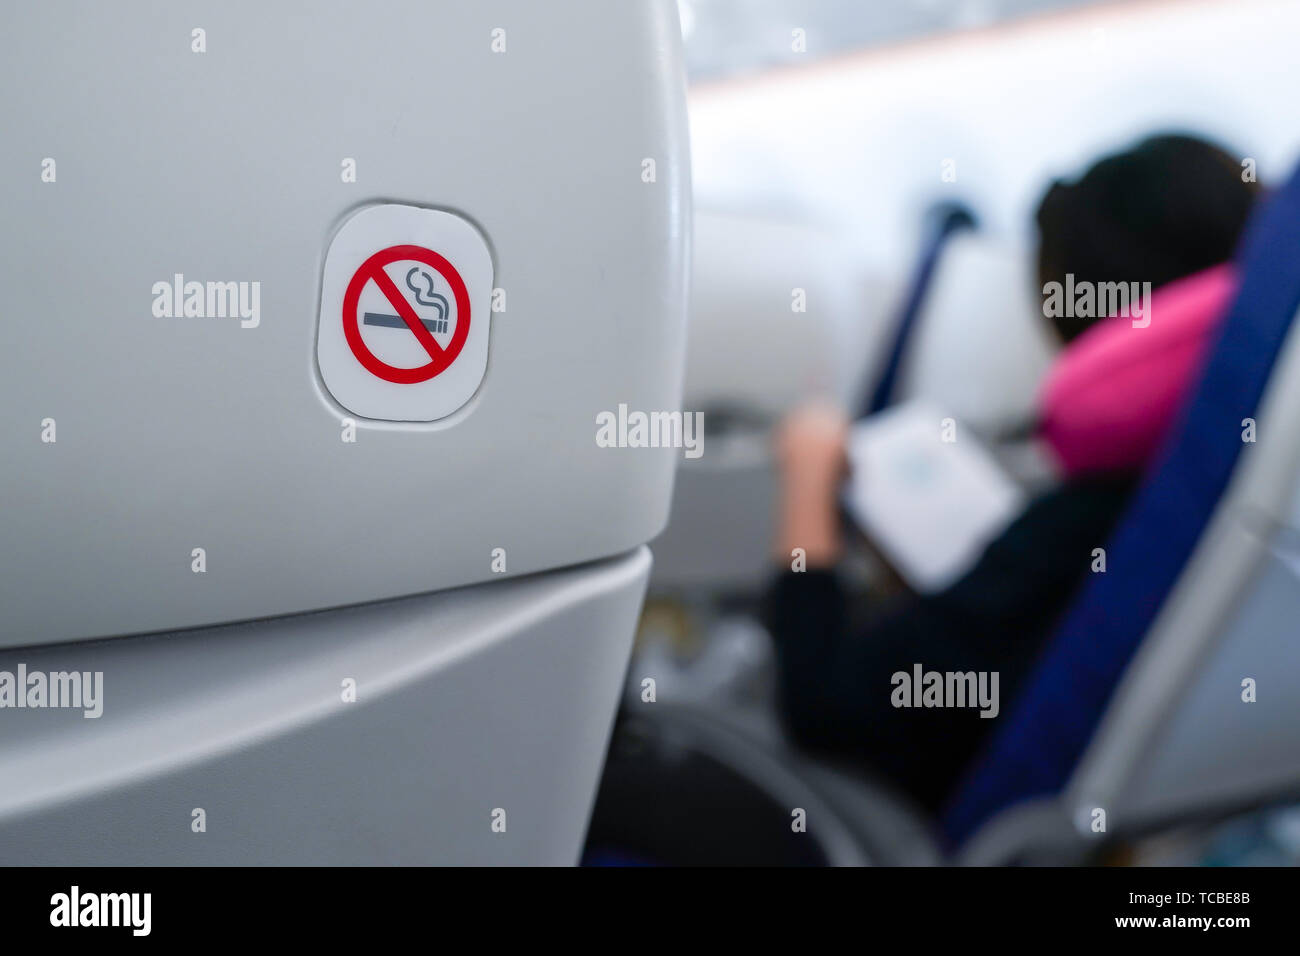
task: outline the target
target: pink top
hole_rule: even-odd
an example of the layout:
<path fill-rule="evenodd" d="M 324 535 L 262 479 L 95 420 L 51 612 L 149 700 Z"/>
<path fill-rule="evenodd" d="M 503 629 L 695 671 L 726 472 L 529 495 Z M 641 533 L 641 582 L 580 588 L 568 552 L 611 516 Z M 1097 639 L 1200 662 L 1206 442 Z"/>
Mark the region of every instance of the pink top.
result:
<path fill-rule="evenodd" d="M 1149 307 L 1150 324 L 1136 328 L 1126 313 L 1099 323 L 1071 343 L 1051 368 L 1040 394 L 1040 434 L 1053 450 L 1067 477 L 1093 472 L 1137 469 L 1146 465 L 1167 432 L 1200 369 L 1208 348 L 1238 286 L 1233 266 L 1225 264 L 1164 285 L 1152 295 Z"/>

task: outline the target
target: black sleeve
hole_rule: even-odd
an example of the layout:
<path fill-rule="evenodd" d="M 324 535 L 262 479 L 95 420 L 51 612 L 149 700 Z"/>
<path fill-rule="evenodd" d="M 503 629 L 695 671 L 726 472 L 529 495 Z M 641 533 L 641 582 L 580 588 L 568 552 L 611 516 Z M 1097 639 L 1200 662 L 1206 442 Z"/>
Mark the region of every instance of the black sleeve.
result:
<path fill-rule="evenodd" d="M 849 629 L 848 595 L 834 571 L 782 572 L 768 593 L 767 620 L 776 644 L 780 706 L 788 729 L 798 742 L 809 749 L 841 752 L 863 758 L 928 806 L 937 806 L 999 718 L 981 718 L 979 709 L 893 707 L 894 674 L 902 670 L 998 672 L 999 717 L 1005 712 L 1046 637 L 1088 571 L 1093 547 L 1100 547 L 1123 506 L 1131 483 L 1126 480 L 1070 485 L 1037 501 L 990 546 L 973 569 L 950 588 L 930 597 L 909 597 L 881 609 L 864 630 Z"/>

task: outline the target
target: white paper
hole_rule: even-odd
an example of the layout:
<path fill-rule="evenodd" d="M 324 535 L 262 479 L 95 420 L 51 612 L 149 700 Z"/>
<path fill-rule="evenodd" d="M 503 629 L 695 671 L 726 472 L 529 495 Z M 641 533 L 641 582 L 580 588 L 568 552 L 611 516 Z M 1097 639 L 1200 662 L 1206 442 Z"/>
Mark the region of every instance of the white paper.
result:
<path fill-rule="evenodd" d="M 971 568 L 991 540 L 998 536 L 1023 508 L 1024 494 L 970 431 L 955 423 L 954 441 L 944 441 L 944 413 L 923 402 L 909 402 L 892 408 L 853 427 L 847 444 L 851 474 L 844 491 L 845 508 L 914 591 L 932 592 L 946 587 Z"/>

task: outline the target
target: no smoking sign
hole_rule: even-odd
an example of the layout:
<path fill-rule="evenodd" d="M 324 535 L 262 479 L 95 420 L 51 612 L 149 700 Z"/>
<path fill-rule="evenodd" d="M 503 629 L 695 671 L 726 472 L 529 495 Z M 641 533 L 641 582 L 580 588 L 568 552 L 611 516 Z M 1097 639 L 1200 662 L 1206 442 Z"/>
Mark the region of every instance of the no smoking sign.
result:
<path fill-rule="evenodd" d="M 448 416 L 465 404 L 477 390 L 486 370 L 493 270 L 490 252 L 481 234 L 464 219 L 443 211 L 393 204 L 367 207 L 346 221 L 331 241 L 325 263 L 318 334 L 318 364 L 326 389 L 343 408 L 363 417 L 396 421 L 432 421 Z"/>

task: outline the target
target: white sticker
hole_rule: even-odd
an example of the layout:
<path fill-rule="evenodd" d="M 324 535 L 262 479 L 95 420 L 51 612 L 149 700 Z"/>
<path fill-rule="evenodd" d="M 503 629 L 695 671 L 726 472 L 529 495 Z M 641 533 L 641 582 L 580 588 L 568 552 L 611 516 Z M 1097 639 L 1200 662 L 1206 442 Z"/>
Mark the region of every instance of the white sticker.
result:
<path fill-rule="evenodd" d="M 453 213 L 390 203 L 364 208 L 343 224 L 329 246 L 325 261 L 317 349 L 318 363 L 325 386 L 338 403 L 355 414 L 368 418 L 396 421 L 434 421 L 450 415 L 470 400 L 483 380 L 487 364 L 493 267 L 487 243 L 475 227 Z"/>

